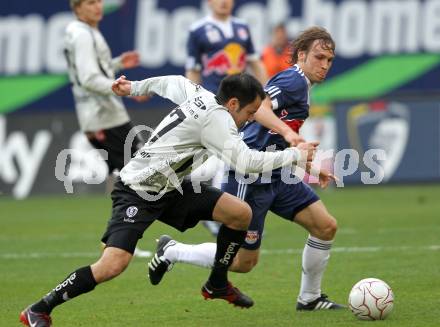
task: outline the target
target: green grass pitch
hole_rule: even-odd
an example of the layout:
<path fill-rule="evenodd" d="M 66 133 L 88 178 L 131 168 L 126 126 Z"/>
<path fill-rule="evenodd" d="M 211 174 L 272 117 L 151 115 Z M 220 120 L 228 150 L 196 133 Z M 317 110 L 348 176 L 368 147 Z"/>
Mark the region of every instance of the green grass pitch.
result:
<path fill-rule="evenodd" d="M 266 219 L 266 231 L 260 263 L 250 274 L 230 274 L 230 279 L 255 300 L 255 306 L 248 310 L 237 309 L 223 301 L 203 301 L 199 289 L 208 276 L 209 270 L 178 263 L 159 286 L 152 286 L 147 281 L 145 259 L 135 258 L 126 271 L 117 279 L 99 286 L 93 292 L 75 299 L 55 309 L 52 316 L 55 326 L 125 326 L 209 327 L 222 326 L 370 326 L 440 326 L 440 185 L 350 187 L 319 192 L 331 213 L 338 219 L 339 229 L 323 284 L 323 290 L 335 300 L 345 304 L 352 285 L 362 278 L 377 277 L 389 283 L 395 294 L 395 308 L 388 320 L 377 322 L 360 322 L 347 310 L 336 312 L 315 312 L 297 313 L 294 308 L 299 287 L 301 264 L 301 253 L 307 233 L 298 226 L 271 215 Z M 91 263 L 100 255 L 99 240 L 105 228 L 111 204 L 108 196 L 61 196 L 57 197 L 34 197 L 22 202 L 0 197 L 0 318 L 0 326 L 18 326 L 19 312 L 51 289 L 74 269 Z M 145 234 L 139 245 L 144 249 L 155 249 L 155 238 L 166 232 L 179 240 L 196 243 L 214 240 L 204 228 L 198 227 L 183 234 L 157 222 Z"/>

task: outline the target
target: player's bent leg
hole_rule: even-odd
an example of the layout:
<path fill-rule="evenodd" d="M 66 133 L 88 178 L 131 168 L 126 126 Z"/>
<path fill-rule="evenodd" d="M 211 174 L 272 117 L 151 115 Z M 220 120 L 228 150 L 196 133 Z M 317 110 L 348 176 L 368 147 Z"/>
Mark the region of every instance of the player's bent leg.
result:
<path fill-rule="evenodd" d="M 257 264 L 259 259 L 259 255 L 260 253 L 259 249 L 255 250 L 247 250 L 249 249 L 240 248 L 232 264 L 229 269 L 230 271 L 240 273 L 247 273 L 251 271 Z"/>
<path fill-rule="evenodd" d="M 250 297 L 243 293 L 236 287 L 234 287 L 228 280 L 226 287 L 217 288 L 213 286 L 212 281 L 213 272 L 211 274 L 210 278 L 203 286 L 201 292 L 205 300 L 212 299 L 223 299 L 237 307 L 244 308 L 249 308 L 253 306 L 254 302 Z M 233 263 L 229 268 L 230 271 L 243 272 L 247 272 L 251 270 L 258 259 L 258 255 L 249 253 L 247 252 L 258 252 L 256 251 L 251 251 L 240 248 L 237 254 L 233 259 Z"/>
<path fill-rule="evenodd" d="M 299 311 L 311 311 L 318 310 L 339 309 L 345 307 L 328 299 L 327 295 L 321 293 L 321 286 L 322 278 L 330 256 L 330 251 L 337 228 L 336 219 L 329 214 L 322 201 L 316 201 L 298 213 L 295 217 L 295 222 L 301 225 L 308 230 L 310 234 L 304 248 L 302 260 L 302 272 L 301 287 L 296 308 Z"/>
<path fill-rule="evenodd" d="M 96 285 L 119 275 L 128 265 L 132 256 L 131 253 L 121 249 L 111 247 L 107 247 L 103 252 L 100 259 L 92 265 L 83 267 L 76 270 L 70 274 L 51 291 L 39 301 L 33 304 L 21 312 L 19 320 L 25 325 L 29 326 L 48 327 L 52 325 L 50 314 L 55 307 L 82 294 L 92 291 Z"/>
<path fill-rule="evenodd" d="M 227 193 L 223 193 L 219 199 L 213 211 L 213 218 L 214 220 L 222 223 L 226 226 L 232 229 L 245 231 L 248 227 L 252 216 L 252 211 L 249 205 L 245 202 L 234 196 Z"/>
<path fill-rule="evenodd" d="M 205 299 L 222 299 L 239 307 L 248 308 L 253 305 L 252 299 L 244 294 L 230 283 L 227 278 L 227 272 L 241 246 L 244 241 L 251 218 L 252 212 L 249 205 L 236 197 L 224 192 L 215 205 L 212 215 L 213 219 L 223 223 L 219 231 L 217 239 L 217 246 L 214 263 L 208 280 L 203 286 L 201 291 L 202 295 Z"/>
<path fill-rule="evenodd" d="M 337 223 L 335 218 L 330 215 L 322 201 L 319 200 L 313 203 L 304 209 L 299 212 L 295 217 L 295 222 L 302 226 L 313 236 L 319 239 L 328 241 L 334 239 L 337 229 Z"/>
<path fill-rule="evenodd" d="M 155 285 L 159 284 L 163 277 L 166 272 L 171 270 L 174 264 L 175 263 L 165 257 L 165 252 L 171 248 L 176 246 L 177 242 L 167 235 L 161 235 L 157 242 L 156 252 L 148 263 L 148 276 L 151 284 Z"/>
<path fill-rule="evenodd" d="M 166 235 L 159 236 L 156 252 L 148 264 L 149 276 L 151 284 L 155 285 L 159 284 L 166 272 L 171 270 L 175 263 L 185 263 L 207 268 L 212 268 L 214 263 L 216 250 L 216 243 L 187 244 L 179 242 Z M 240 248 L 231 265 L 229 271 L 240 273 L 245 273 L 249 272 L 257 265 L 259 257 L 259 249 L 255 250 L 251 250 Z"/>
<path fill-rule="evenodd" d="M 95 263 L 91 265 L 91 269 L 95 280 L 98 284 L 109 280 L 119 275 L 125 270 L 129 263 L 132 257 L 131 253 L 125 250 L 119 248 L 113 247 L 106 247 L 103 252 L 101 258 Z"/>

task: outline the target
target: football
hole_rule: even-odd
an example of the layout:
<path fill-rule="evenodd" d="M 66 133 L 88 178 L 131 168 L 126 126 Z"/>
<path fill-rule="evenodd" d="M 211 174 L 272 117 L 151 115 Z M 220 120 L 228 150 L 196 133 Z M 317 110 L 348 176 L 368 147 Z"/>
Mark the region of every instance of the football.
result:
<path fill-rule="evenodd" d="M 390 314 L 393 308 L 394 295 L 389 285 L 380 279 L 374 278 L 368 278 L 360 281 L 353 286 L 348 299 L 349 307 L 356 317 L 362 320 L 383 320 Z"/>

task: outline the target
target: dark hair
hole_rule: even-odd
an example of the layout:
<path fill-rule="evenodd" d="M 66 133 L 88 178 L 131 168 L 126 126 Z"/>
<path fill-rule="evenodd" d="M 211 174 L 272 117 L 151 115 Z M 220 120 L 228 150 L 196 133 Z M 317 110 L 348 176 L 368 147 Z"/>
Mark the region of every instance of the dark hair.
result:
<path fill-rule="evenodd" d="M 256 78 L 251 75 L 247 73 L 241 73 L 239 74 L 229 75 L 222 80 L 219 89 L 217 93 L 216 98 L 219 103 L 223 105 L 229 100 L 234 97 L 238 99 L 240 104 L 240 109 L 251 103 L 259 96 L 263 100 L 266 96 L 262 85 Z"/>
<path fill-rule="evenodd" d="M 330 34 L 322 27 L 315 26 L 305 30 L 292 41 L 290 46 L 291 56 L 290 63 L 293 65 L 297 63 L 298 59 L 298 54 L 300 51 L 304 51 L 308 52 L 312 45 L 315 40 L 319 40 L 321 45 L 323 49 L 328 50 L 335 52 L 335 43 Z"/>
<path fill-rule="evenodd" d="M 73 10 L 83 2 L 85 0 L 69 0 L 69 3 L 72 10 Z"/>

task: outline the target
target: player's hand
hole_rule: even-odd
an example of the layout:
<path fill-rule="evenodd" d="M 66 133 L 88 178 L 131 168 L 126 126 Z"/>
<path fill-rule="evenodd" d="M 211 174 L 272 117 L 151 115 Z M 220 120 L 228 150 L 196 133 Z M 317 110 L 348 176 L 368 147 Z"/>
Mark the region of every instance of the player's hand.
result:
<path fill-rule="evenodd" d="M 284 138 L 286 142 L 290 144 L 290 146 L 296 146 L 300 143 L 306 142 L 305 141 L 305 139 L 297 133 L 292 130 L 289 127 L 289 129 L 285 135 L 283 135 L 283 139 Z"/>
<path fill-rule="evenodd" d="M 320 142 L 318 141 L 314 141 L 312 142 L 307 142 L 299 143 L 296 147 L 302 152 L 301 157 L 299 161 L 308 162 L 314 161 L 313 160 L 318 146 Z"/>
<path fill-rule="evenodd" d="M 138 52 L 134 51 L 129 51 L 121 54 L 121 63 L 123 68 L 126 69 L 133 68 L 139 66 L 140 62 L 140 57 Z"/>
<path fill-rule="evenodd" d="M 319 175 L 319 183 L 320 187 L 324 189 L 325 188 L 328 186 L 331 181 L 337 182 L 338 180 L 338 178 L 333 174 L 326 170 L 322 169 L 321 168 Z"/>
<path fill-rule="evenodd" d="M 131 81 L 130 81 L 125 78 L 127 77 L 123 75 L 121 76 L 113 82 L 112 86 L 112 90 L 116 95 L 121 96 L 125 96 L 130 95 L 131 91 Z"/>

